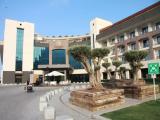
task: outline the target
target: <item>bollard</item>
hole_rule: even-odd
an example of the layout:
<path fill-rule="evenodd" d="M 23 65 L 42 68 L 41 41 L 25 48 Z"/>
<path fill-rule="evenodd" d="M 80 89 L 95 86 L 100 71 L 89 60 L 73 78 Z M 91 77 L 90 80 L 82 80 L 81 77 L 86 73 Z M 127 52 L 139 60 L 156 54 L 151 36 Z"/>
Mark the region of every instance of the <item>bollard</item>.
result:
<path fill-rule="evenodd" d="M 58 94 L 58 90 L 56 90 L 58 89 L 54 90 L 55 94 Z"/>
<path fill-rule="evenodd" d="M 40 111 L 44 111 L 44 110 L 48 105 L 48 103 L 46 102 L 41 102 L 40 101 L 39 106 Z"/>
<path fill-rule="evenodd" d="M 55 120 L 55 108 L 50 106 L 48 108 L 47 106 L 44 110 L 44 116 L 45 120 Z"/>
<path fill-rule="evenodd" d="M 60 87 L 59 92 L 62 92 L 62 89 Z"/>
<path fill-rule="evenodd" d="M 86 89 L 86 85 L 82 85 L 81 87 L 82 89 Z"/>
<path fill-rule="evenodd" d="M 40 98 L 40 102 L 47 102 L 46 97 L 45 96 L 41 96 Z"/>
<path fill-rule="evenodd" d="M 47 101 L 51 100 L 50 99 L 48 94 L 45 95 Z"/>
<path fill-rule="evenodd" d="M 55 94 L 55 91 L 51 91 L 52 98 Z"/>
<path fill-rule="evenodd" d="M 70 86 L 69 90 L 70 88 L 70 91 L 74 90 L 74 87 L 72 86 Z"/>
<path fill-rule="evenodd" d="M 78 86 L 75 86 L 75 88 L 76 90 L 81 88 L 79 87 L 81 86 L 76 85 Z"/>

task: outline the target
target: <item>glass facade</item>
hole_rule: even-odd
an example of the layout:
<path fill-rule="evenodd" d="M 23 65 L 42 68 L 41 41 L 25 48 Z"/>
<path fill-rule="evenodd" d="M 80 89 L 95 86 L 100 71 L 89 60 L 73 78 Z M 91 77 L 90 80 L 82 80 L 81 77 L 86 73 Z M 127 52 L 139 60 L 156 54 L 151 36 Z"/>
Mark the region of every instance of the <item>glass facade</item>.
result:
<path fill-rule="evenodd" d="M 89 82 L 89 75 L 87 74 L 72 74 L 71 76 L 70 74 L 70 78 L 71 82 Z"/>
<path fill-rule="evenodd" d="M 52 64 L 66 64 L 66 50 L 64 49 L 56 49 L 52 50 Z"/>
<path fill-rule="evenodd" d="M 75 60 L 71 54 L 69 56 L 69 62 L 70 66 L 74 68 L 75 69 L 83 69 L 83 67 L 79 61 Z"/>
<path fill-rule="evenodd" d="M 86 38 L 81 38 L 70 41 L 69 42 L 69 47 L 79 46 L 80 45 L 85 45 L 89 47 L 91 46 L 91 41 L 90 37 L 84 37 Z M 77 69 L 84 69 L 80 62 L 74 59 L 72 55 L 70 53 L 69 56 L 69 63 L 72 68 Z M 91 63 L 91 60 L 90 61 Z"/>
<path fill-rule="evenodd" d="M 38 65 L 45 65 L 49 64 L 49 48 L 47 47 L 34 47 L 34 69 L 37 69 L 38 67 Z"/>
<path fill-rule="evenodd" d="M 23 52 L 23 43 L 24 29 L 18 28 L 17 29 L 16 44 L 16 68 L 15 66 L 17 72 L 18 71 L 22 71 L 22 66 Z"/>

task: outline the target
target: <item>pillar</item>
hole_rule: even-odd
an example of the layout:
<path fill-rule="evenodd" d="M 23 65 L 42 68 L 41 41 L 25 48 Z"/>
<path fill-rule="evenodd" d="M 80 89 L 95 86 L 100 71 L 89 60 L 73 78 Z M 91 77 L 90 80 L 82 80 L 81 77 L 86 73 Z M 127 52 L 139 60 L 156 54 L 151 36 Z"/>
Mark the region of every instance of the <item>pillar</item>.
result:
<path fill-rule="evenodd" d="M 138 72 L 138 79 L 142 78 L 142 74 L 140 69 Z"/>
<path fill-rule="evenodd" d="M 130 76 L 129 71 L 128 69 L 125 73 L 126 75 L 126 79 L 130 79 Z"/>

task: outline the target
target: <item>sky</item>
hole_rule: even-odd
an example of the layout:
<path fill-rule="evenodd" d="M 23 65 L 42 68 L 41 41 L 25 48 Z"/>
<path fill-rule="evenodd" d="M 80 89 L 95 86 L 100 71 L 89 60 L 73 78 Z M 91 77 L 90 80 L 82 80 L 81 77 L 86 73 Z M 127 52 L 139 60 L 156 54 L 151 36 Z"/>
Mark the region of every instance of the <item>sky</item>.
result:
<path fill-rule="evenodd" d="M 0 0 L 0 40 L 3 40 L 4 29 L 5 19 L 11 19 L 21 21 L 25 21 L 30 22 L 35 24 L 35 33 L 48 36 L 71 35 L 82 35 L 88 33 L 89 33 L 89 22 L 96 17 L 97 17 L 110 21 L 114 23 L 146 7 L 151 5 L 158 1 L 159 0 Z"/>

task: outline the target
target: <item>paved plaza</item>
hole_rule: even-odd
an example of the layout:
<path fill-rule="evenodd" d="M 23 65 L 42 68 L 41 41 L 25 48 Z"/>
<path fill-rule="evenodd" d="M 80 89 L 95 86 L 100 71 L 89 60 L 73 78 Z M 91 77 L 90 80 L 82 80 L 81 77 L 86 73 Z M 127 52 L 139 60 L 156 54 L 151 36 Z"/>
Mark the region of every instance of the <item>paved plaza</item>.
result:
<path fill-rule="evenodd" d="M 55 88 L 45 87 L 34 87 L 34 92 L 32 93 L 28 93 L 24 91 L 24 86 L 0 86 L 0 120 L 43 120 L 43 114 L 39 112 L 39 97 L 47 92 L 47 91 L 52 90 Z"/>
<path fill-rule="evenodd" d="M 34 87 L 34 92 L 32 93 L 26 93 L 24 90 L 24 86 L 0 86 L 0 120 L 44 120 L 44 113 L 39 111 L 39 100 L 40 96 L 41 96 L 48 92 L 59 88 L 53 87 Z M 123 108 L 134 105 L 142 103 L 144 101 L 133 99 L 126 98 L 126 102 L 120 106 L 115 107 L 98 111 L 96 112 L 91 112 L 82 108 L 77 107 L 69 103 L 70 92 L 69 90 L 65 90 L 61 92 L 60 92 L 54 96 L 53 97 L 49 102 L 49 106 L 55 107 L 56 111 L 56 116 L 67 115 L 71 116 L 72 117 L 76 120 L 107 120 L 99 115 L 104 113 L 109 112 Z M 147 99 L 144 100 L 147 101 L 154 99 L 155 98 L 151 97 Z M 156 97 L 160 98 L 160 94 Z"/>
<path fill-rule="evenodd" d="M 55 108 L 56 110 L 56 115 L 58 116 L 63 115 L 67 115 L 71 116 L 76 120 L 105 120 L 107 119 L 100 116 L 100 115 L 104 113 L 113 111 L 127 107 L 135 105 L 142 103 L 146 101 L 153 100 L 154 98 L 153 96 L 144 100 L 140 100 L 128 98 L 125 98 L 125 101 L 127 101 L 123 104 L 122 105 L 110 108 L 109 108 L 95 112 L 91 112 L 85 109 L 81 108 L 78 107 L 71 104 L 70 105 L 69 99 L 70 95 L 70 91 L 69 90 L 65 90 L 67 91 L 64 91 L 54 96 L 54 97 L 50 102 L 49 100 L 49 105 Z M 160 98 L 160 95 L 157 95 L 158 98 Z"/>

